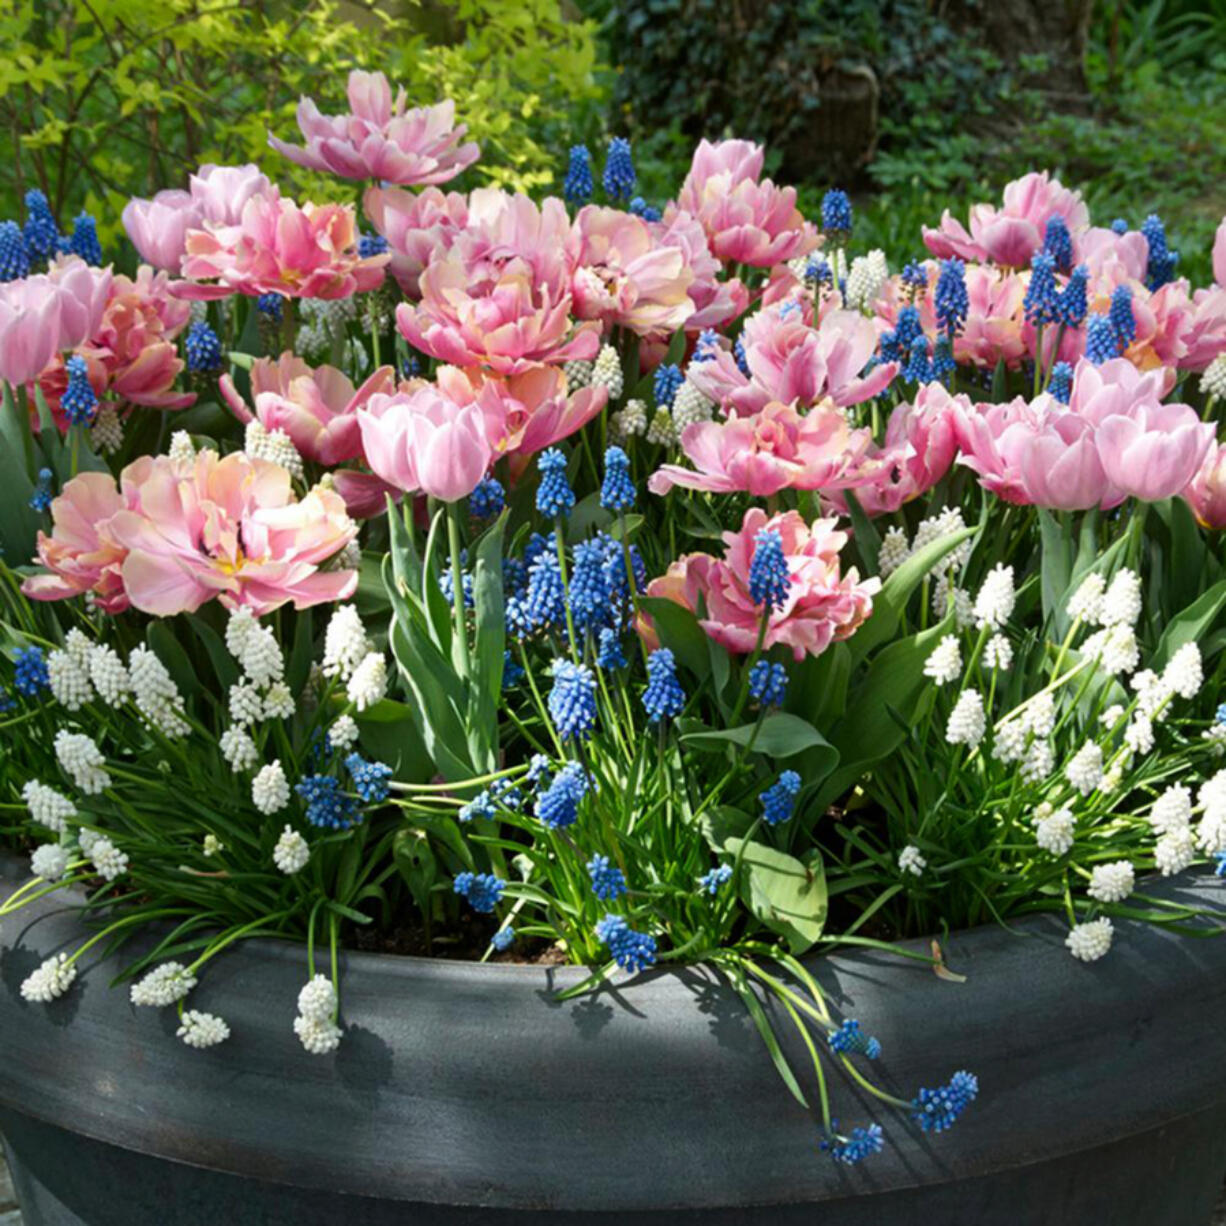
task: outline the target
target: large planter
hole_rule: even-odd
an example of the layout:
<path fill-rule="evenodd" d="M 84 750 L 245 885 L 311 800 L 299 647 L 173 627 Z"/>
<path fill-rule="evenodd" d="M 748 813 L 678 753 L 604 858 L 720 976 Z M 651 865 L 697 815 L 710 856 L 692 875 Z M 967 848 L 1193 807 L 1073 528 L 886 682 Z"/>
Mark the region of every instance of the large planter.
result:
<path fill-rule="evenodd" d="M 1226 940 L 1190 940 L 1138 925 L 1122 925 L 1109 958 L 1083 967 L 1062 949 L 1062 927 L 1045 919 L 955 934 L 945 952 L 968 983 L 943 982 L 923 966 L 872 954 L 825 958 L 813 964 L 831 999 L 882 1039 L 881 1082 L 905 1098 L 965 1066 L 980 1075 L 981 1095 L 952 1132 L 933 1138 L 834 1079 L 836 1113 L 849 1125 L 878 1116 L 887 1127 L 887 1150 L 858 1168 L 840 1168 L 818 1151 L 818 1127 L 785 1091 L 737 997 L 704 967 L 650 974 L 562 1004 L 550 990 L 576 982 L 579 972 L 349 954 L 343 961 L 343 1043 L 334 1057 L 307 1056 L 290 1030 L 305 958 L 291 945 L 252 941 L 213 962 L 191 1003 L 227 1018 L 234 1036 L 215 1050 L 191 1051 L 174 1039 L 173 1011 L 136 1010 L 108 984 L 115 964 L 88 964 L 69 994 L 48 1007 L 22 1003 L 17 986 L 38 961 L 80 939 L 79 920 L 48 899 L 7 920 L 0 942 L 0 1120 L 28 1226 L 321 1224 L 642 1223 L 1000 1226 L 1108 1221 L 1114 1226 L 1199 1226 L 1207 1221 L 1226 1163 Z M 1214 905 L 1226 901 L 1224 884 L 1203 876 L 1157 885 L 1153 892 Z M 802 1054 L 781 1025 L 789 1052 Z"/>

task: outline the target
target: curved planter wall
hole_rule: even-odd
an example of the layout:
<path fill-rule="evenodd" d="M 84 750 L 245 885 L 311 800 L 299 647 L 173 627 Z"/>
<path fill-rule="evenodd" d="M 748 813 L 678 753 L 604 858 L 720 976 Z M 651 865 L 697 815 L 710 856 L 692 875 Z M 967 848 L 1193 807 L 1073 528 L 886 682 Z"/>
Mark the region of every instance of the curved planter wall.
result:
<path fill-rule="evenodd" d="M 86 963 L 71 992 L 49 1006 L 24 1004 L 18 985 L 41 959 L 80 940 L 76 916 L 46 900 L 8 919 L 0 939 L 0 1117 L 29 1226 L 393 1224 L 629 1222 L 858 1226 L 1022 1226 L 1090 1221 L 1122 1226 L 1197 1226 L 1207 1222 L 1226 1162 L 1226 940 L 1192 940 L 1125 923 L 1107 960 L 1085 967 L 1067 955 L 1058 923 L 1031 920 L 1012 933 L 989 927 L 954 935 L 945 952 L 967 984 L 944 983 L 922 966 L 871 954 L 823 959 L 814 966 L 833 1002 L 883 1041 L 878 1080 L 903 1098 L 965 1066 L 979 1074 L 982 1094 L 951 1133 L 929 1138 L 834 1075 L 834 1109 L 847 1126 L 879 1117 L 887 1132 L 886 1151 L 859 1168 L 841 1169 L 818 1151 L 819 1129 L 784 1089 L 737 997 L 704 967 L 656 973 L 559 1005 L 550 991 L 578 981 L 583 972 L 350 954 L 343 962 L 343 1044 L 332 1057 L 306 1055 L 290 1029 L 306 963 L 298 947 L 252 941 L 212 962 L 190 1004 L 225 1016 L 233 1037 L 215 1050 L 190 1051 L 174 1038 L 174 1010 L 137 1010 L 107 985 L 118 964 Z M 1153 892 L 1221 907 L 1226 884 L 1201 876 L 1158 885 Z M 784 1020 L 779 1029 L 791 1056 L 803 1057 Z"/>

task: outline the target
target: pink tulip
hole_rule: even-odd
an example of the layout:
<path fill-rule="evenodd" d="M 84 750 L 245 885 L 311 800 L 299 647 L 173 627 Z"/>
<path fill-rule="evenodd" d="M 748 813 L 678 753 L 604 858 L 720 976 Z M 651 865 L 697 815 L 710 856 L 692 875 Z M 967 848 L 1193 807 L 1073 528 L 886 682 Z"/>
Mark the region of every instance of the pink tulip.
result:
<path fill-rule="evenodd" d="M 802 417 L 792 406 L 775 402 L 750 416 L 690 424 L 681 433 L 681 447 L 695 470 L 665 464 L 647 482 L 651 492 L 661 496 L 675 486 L 721 493 L 746 492 L 756 497 L 770 496 L 783 489 L 831 489 L 864 480 L 860 466 L 872 443 L 871 431 L 849 427 L 844 416 L 830 408 L 817 408 Z"/>
<path fill-rule="evenodd" d="M 364 200 L 364 208 L 376 230 L 389 244 L 391 252 L 390 271 L 407 297 L 416 302 L 421 296 L 419 284 L 420 274 L 433 258 L 446 252 L 467 223 L 468 206 L 466 197 L 457 192 L 444 193 L 433 186 L 417 194 L 396 187 L 368 188 Z"/>
<path fill-rule="evenodd" d="M 829 396 L 841 408 L 878 396 L 897 374 L 898 363 L 879 364 L 863 377 L 859 377 L 877 347 L 877 334 L 872 322 L 855 312 L 836 310 L 828 312 L 816 329 L 806 322 L 803 311 L 783 305 L 763 309 L 747 320 L 743 333 L 745 358 L 750 374 L 746 376 L 730 352 L 722 351 L 712 359 L 692 365 L 690 376 L 696 387 L 730 413 L 753 414 L 775 400 L 807 407 Z"/>
<path fill-rule="evenodd" d="M 855 497 L 864 511 L 871 516 L 897 511 L 902 505 L 930 489 L 948 472 L 957 452 L 957 422 L 959 414 L 972 411 L 967 396 L 952 397 L 941 384 L 933 382 L 920 386 L 913 403 L 901 403 L 891 413 L 883 447 L 870 449 L 861 463 L 862 475 L 867 479 L 854 482 Z M 835 491 L 830 500 L 841 509 L 845 509 L 842 497 Z"/>
<path fill-rule="evenodd" d="M 255 413 L 244 403 L 228 373 L 219 379 L 220 393 L 239 420 L 245 423 L 257 418 L 269 431 L 280 429 L 287 434 L 302 457 L 328 467 L 361 457 L 362 451 L 357 412 L 375 393 L 387 394 L 395 389 L 395 376 L 392 366 L 378 367 L 357 390 L 343 372 L 327 365 L 314 369 L 288 350 L 277 360 L 258 358 L 251 369 L 251 390 L 255 405 Z"/>
<path fill-rule="evenodd" d="M 364 520 L 376 517 L 384 513 L 389 495 L 394 499 L 400 498 L 400 490 L 386 483 L 373 473 L 351 468 L 339 468 L 328 474 L 332 487 L 343 499 L 347 513 L 355 519 Z"/>
<path fill-rule="evenodd" d="M 59 349 L 75 349 L 97 335 L 112 289 L 112 272 L 110 268 L 96 268 L 74 255 L 60 256 L 49 268 L 47 275 L 59 294 L 61 301 L 59 337 Z"/>
<path fill-rule="evenodd" d="M 1215 430 L 1211 423 L 1202 423 L 1194 409 L 1187 405 L 1150 403 L 1137 406 L 1127 414 L 1108 417 L 1097 428 L 1096 441 L 1103 468 L 1109 479 L 1127 494 L 1145 501 L 1156 501 L 1181 493 L 1194 478 L 1214 444 Z"/>
<path fill-rule="evenodd" d="M 1215 286 L 1197 291 L 1193 294 L 1193 311 L 1190 327 L 1181 335 L 1186 351 L 1179 361 L 1179 368 L 1196 372 L 1204 371 L 1217 357 L 1226 352 L 1226 288 Z"/>
<path fill-rule="evenodd" d="M 1114 505 L 1123 499 L 1119 490 L 1110 480 L 1100 457 L 1095 428 L 1088 422 L 1074 413 L 1057 410 L 1037 418 L 1032 432 L 1019 449 L 1019 459 L 1028 502 L 1054 510 L 1077 511 Z"/>
<path fill-rule="evenodd" d="M 1226 218 L 1225 216 L 1216 231 L 1214 244 L 1212 250 L 1212 264 L 1215 282 L 1220 287 L 1226 289 Z"/>
<path fill-rule="evenodd" d="M 685 325 L 687 332 L 694 333 L 707 328 L 721 328 L 741 316 L 748 307 L 749 295 L 746 287 L 738 277 L 721 281 L 722 263 L 711 253 L 704 229 L 699 221 L 685 210 L 672 210 L 667 221 L 649 223 L 659 243 L 680 249 L 694 277 L 687 290 L 694 308 Z"/>
<path fill-rule="evenodd" d="M 301 166 L 353 179 L 375 179 L 398 185 L 435 185 L 449 181 L 478 159 L 481 151 L 476 143 L 459 144 L 467 130 L 465 125 L 455 125 L 455 103 L 449 99 L 436 105 L 406 110 L 406 94 L 401 87 L 393 105 L 390 86 L 384 73 L 350 72 L 348 87 L 350 113 L 337 116 L 324 116 L 313 101 L 303 96 L 297 110 L 298 125 L 306 142 L 305 147 L 291 145 L 269 134 L 269 145 Z"/>
<path fill-rule="evenodd" d="M 186 248 L 185 241 L 188 230 L 198 228 L 203 218 L 202 207 L 189 191 L 166 190 L 157 193 L 152 199 L 132 198 L 123 209 L 122 220 L 125 230 L 141 258 L 153 267 L 177 273 Z"/>
<path fill-rule="evenodd" d="M 206 300 L 241 293 L 252 297 L 274 292 L 290 298 L 338 299 L 374 289 L 381 283 L 390 254 L 361 258 L 352 206 L 306 204 L 300 207 L 286 198 L 254 194 L 245 202 L 238 225 L 205 223 L 204 228 L 188 231 L 182 273 L 188 280 L 177 284 L 174 291 L 186 299 Z"/>
<path fill-rule="evenodd" d="M 289 473 L 278 466 L 236 452 L 222 459 L 213 450 L 203 450 L 189 464 L 179 464 L 164 456 L 139 458 L 122 471 L 118 493 L 110 476 L 88 473 L 69 481 L 62 495 L 90 526 L 77 525 L 59 541 L 40 540 L 40 558 L 66 582 L 57 588 L 42 576 L 30 581 L 33 596 L 52 599 L 78 592 L 92 579 L 90 590 L 106 593 L 117 572 L 123 589 L 111 596 L 157 617 L 192 611 L 215 597 L 227 608 L 250 607 L 258 617 L 290 601 L 298 608 L 348 597 L 356 587 L 356 571 L 319 569 L 353 539 L 356 529 L 336 492 L 317 488 L 295 502 Z"/>
<path fill-rule="evenodd" d="M 1023 308 L 1027 282 L 1015 272 L 990 265 L 968 264 L 964 270 L 968 297 L 968 314 L 962 328 L 954 339 L 953 352 L 956 362 L 992 371 L 1001 360 L 1010 368 L 1017 369 L 1030 352 Z M 912 292 L 896 274 L 888 281 L 875 305 L 875 319 L 880 333 L 892 330 L 897 324 L 898 312 L 912 301 Z M 930 342 L 935 343 L 939 333 L 936 317 L 934 296 L 939 270 L 935 261 L 926 264 L 928 275 L 927 287 L 915 298 L 924 332 Z"/>
<path fill-rule="evenodd" d="M 576 318 L 601 321 L 606 331 L 620 325 L 641 336 L 670 336 L 690 319 L 695 309 L 687 291 L 695 278 L 682 247 L 661 243 L 645 221 L 622 210 L 589 205 L 578 212 L 569 240 L 568 255 L 574 266 L 571 285 Z"/>
<path fill-rule="evenodd" d="M 120 571 L 127 552 L 108 531 L 111 518 L 126 505 L 111 474 L 87 471 L 70 480 L 51 504 L 52 533 L 38 532 L 37 559 L 49 573 L 34 575 L 23 581 L 22 591 L 29 598 L 42 601 L 60 600 L 92 592 L 98 607 L 108 613 L 119 613 L 130 606 Z"/>
<path fill-rule="evenodd" d="M 1226 528 L 1226 445 L 1211 448 L 1200 470 L 1182 494 L 1201 524 L 1210 529 L 1219 530 Z"/>
<path fill-rule="evenodd" d="M 564 370 L 556 366 L 538 365 L 506 377 L 487 374 L 476 368 L 440 367 L 435 374 L 442 394 L 457 405 L 475 404 L 483 416 L 486 437 L 494 457 L 511 455 L 521 462 L 579 430 L 601 412 L 607 402 L 608 390 L 602 387 L 585 387 L 570 394 Z"/>
<path fill-rule="evenodd" d="M 210 164 L 203 164 L 189 179 L 190 194 L 199 208 L 202 222 L 224 227 L 240 225 L 248 202 L 255 197 L 275 201 L 279 196 L 279 191 L 253 163 L 234 166 Z"/>
<path fill-rule="evenodd" d="M 48 275 L 39 274 L 22 279 L 0 284 L 0 379 L 13 387 L 30 382 L 52 359 L 59 349 L 60 321 L 64 298 Z"/>
<path fill-rule="evenodd" d="M 672 565 L 667 575 L 648 584 L 647 595 L 665 597 L 698 612 L 700 598 L 707 614 L 699 620 L 704 631 L 731 652 L 748 655 L 758 643 L 763 610 L 749 595 L 749 574 L 758 533 L 765 529 L 780 533 L 791 581 L 785 603 L 770 614 L 762 644 L 768 649 L 778 643 L 790 647 L 796 660 L 823 652 L 833 642 L 849 638 L 872 612 L 872 597 L 881 586 L 877 578 L 861 582 L 855 569 L 840 573 L 839 553 L 847 540 L 846 533 L 836 530 L 834 519 L 819 519 L 809 526 L 795 510 L 769 518 L 759 507 L 747 510 L 739 532 L 723 533 L 726 550 L 723 560 L 702 554 L 688 555 Z"/>
<path fill-rule="evenodd" d="M 395 313 L 399 330 L 412 345 L 440 361 L 461 366 L 484 365 L 497 374 L 513 375 L 542 362 L 560 364 L 571 359 L 594 359 L 599 347 L 599 326 L 593 322 L 572 327 L 571 268 L 565 249 L 571 226 L 562 201 L 548 197 L 539 208 L 530 198 L 485 188 L 470 194 L 468 224 L 444 257 L 434 259 L 420 276 L 421 302 L 415 306 L 402 302 Z"/>
<path fill-rule="evenodd" d="M 923 228 L 923 239 L 928 248 L 938 258 L 958 257 L 968 261 L 991 261 L 997 264 L 1016 268 L 1029 266 L 1032 256 L 1042 247 L 1047 221 L 1055 214 L 1063 218 L 1074 241 L 1074 256 L 1076 260 L 1078 238 L 1089 228 L 1089 213 L 1079 193 L 1065 188 L 1046 172 L 1028 174 L 1006 185 L 1000 210 L 988 204 L 975 204 L 970 211 L 970 233 L 945 210 L 938 229 Z"/>
<path fill-rule="evenodd" d="M 450 503 L 469 495 L 488 470 L 493 456 L 480 410 L 474 404 L 458 405 L 432 385 L 425 385 L 410 394 L 374 395 L 358 414 L 364 451 L 369 465 L 378 477 L 402 492 L 423 492 Z"/>
<path fill-rule="evenodd" d="M 713 254 L 726 263 L 738 262 L 757 267 L 768 267 L 808 253 L 820 245 L 820 237 L 795 207 L 796 189 L 778 187 L 769 179 L 759 181 L 763 159 L 761 148 L 749 142 L 737 140 L 714 143 L 703 140 L 694 154 L 692 164 L 675 203 L 666 210 L 664 222 L 669 223 L 677 210 L 685 210 L 700 221 L 708 237 Z"/>

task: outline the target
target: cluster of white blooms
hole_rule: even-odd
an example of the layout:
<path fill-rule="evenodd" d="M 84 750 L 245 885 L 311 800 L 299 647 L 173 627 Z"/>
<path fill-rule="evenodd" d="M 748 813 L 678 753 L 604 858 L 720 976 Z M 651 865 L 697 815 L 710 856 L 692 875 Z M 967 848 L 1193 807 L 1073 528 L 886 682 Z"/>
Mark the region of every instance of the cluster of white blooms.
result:
<path fill-rule="evenodd" d="M 301 480 L 304 476 L 303 462 L 289 435 L 282 429 L 267 430 L 258 419 L 254 419 L 246 425 L 244 440 L 244 450 L 250 458 L 267 461 L 280 466 L 288 471 L 292 477 Z"/>
<path fill-rule="evenodd" d="M 1090 625 L 1101 626 L 1134 626 L 1142 610 L 1141 584 L 1135 571 L 1125 568 L 1116 573 L 1109 586 L 1101 575 L 1093 573 L 1086 576 L 1068 602 L 1067 610 L 1070 617 Z"/>
<path fill-rule="evenodd" d="M 273 860 L 277 869 L 287 875 L 292 875 L 305 868 L 310 858 L 310 848 L 305 838 L 290 826 L 286 825 L 273 850 Z"/>
<path fill-rule="evenodd" d="M 50 688 L 55 699 L 69 711 L 77 711 L 93 699 L 93 687 L 90 677 L 90 642 L 79 629 L 75 628 L 67 634 L 64 647 L 51 650 L 46 658 Z"/>
<path fill-rule="evenodd" d="M 1226 354 L 1219 354 L 1206 368 L 1201 376 L 1200 385 L 1201 390 L 1206 396 L 1221 399 L 1226 399 Z"/>
<path fill-rule="evenodd" d="M 1065 943 L 1073 957 L 1085 962 L 1090 962 L 1100 959 L 1109 951 L 1113 936 L 1113 927 L 1109 918 L 1104 917 L 1075 925 L 1067 936 Z"/>
<path fill-rule="evenodd" d="M 672 407 L 672 420 L 678 434 L 688 425 L 698 422 L 711 421 L 714 414 L 714 402 L 709 399 L 687 378 L 676 392 Z"/>
<path fill-rule="evenodd" d="M 245 729 L 238 727 L 231 727 L 221 734 L 219 745 L 222 755 L 234 773 L 247 771 L 255 767 L 259 761 L 259 753 L 254 741 Z"/>
<path fill-rule="evenodd" d="M 129 862 L 128 855 L 118 850 L 108 837 L 95 837 L 91 842 L 87 854 L 99 875 L 108 881 L 112 881 L 125 872 Z"/>
<path fill-rule="evenodd" d="M 78 816 L 73 802 L 54 789 L 36 780 L 29 780 L 24 784 L 22 794 L 32 820 L 58 834 L 63 834 L 67 829 L 67 823 Z"/>
<path fill-rule="evenodd" d="M 986 718 L 982 696 L 977 689 L 965 689 L 958 699 L 950 715 L 946 730 L 946 741 L 951 744 L 960 744 L 973 747 L 979 744 L 986 730 Z"/>
<path fill-rule="evenodd" d="M 1013 612 L 1016 598 L 1012 566 L 997 564 L 985 579 L 975 600 L 973 610 L 976 627 L 982 629 L 989 627 L 997 631 L 1004 626 Z"/>
<path fill-rule="evenodd" d="M 92 647 L 89 658 L 90 679 L 99 698 L 107 705 L 113 708 L 121 706 L 133 691 L 129 671 L 116 651 L 108 646 L 97 644 Z"/>
<path fill-rule="evenodd" d="M 1005 763 L 1022 762 L 1020 773 L 1025 782 L 1036 782 L 1046 777 L 1054 767 L 1054 754 L 1048 740 L 1055 726 L 1055 704 L 1051 692 L 1044 689 L 1023 705 L 1021 711 L 1000 722 L 995 729 L 992 752 L 994 759 Z"/>
<path fill-rule="evenodd" d="M 591 382 L 594 362 L 580 359 L 572 359 L 564 364 L 563 369 L 567 382 L 568 391 L 573 392 L 588 386 Z"/>
<path fill-rule="evenodd" d="M 241 607 L 232 613 L 227 624 L 225 639 L 227 649 L 236 660 L 252 683 L 261 688 L 283 679 L 284 665 L 283 653 L 271 628 L 260 624 L 249 608 Z"/>
<path fill-rule="evenodd" d="M 360 713 L 366 710 L 380 701 L 386 694 L 388 681 L 386 663 L 382 654 L 371 650 L 354 671 L 347 684 L 347 697 Z"/>
<path fill-rule="evenodd" d="M 910 550 L 911 554 L 917 553 L 931 543 L 963 530 L 967 527 L 960 508 L 953 507 L 922 520 L 918 526 Z M 947 570 L 961 570 L 969 558 L 973 541 L 969 538 L 963 541 L 940 561 L 931 573 L 935 574 Z"/>
<path fill-rule="evenodd" d="M 217 1045 L 230 1037 L 230 1030 L 224 1020 L 212 1014 L 195 1010 L 185 1010 L 181 1017 L 181 1023 L 176 1034 L 188 1046 L 201 1049 Z"/>
<path fill-rule="evenodd" d="M 1153 803 L 1149 816 L 1150 825 L 1159 836 L 1155 848 L 1155 864 L 1165 877 L 1182 871 L 1190 865 L 1195 855 L 1194 839 L 1191 824 L 1193 809 L 1190 790 L 1184 785 L 1171 785 Z"/>
<path fill-rule="evenodd" d="M 105 758 L 92 738 L 85 734 L 71 732 L 62 729 L 56 734 L 54 745 L 57 761 L 79 789 L 88 795 L 99 794 L 110 785 L 111 779 L 105 768 Z"/>
<path fill-rule="evenodd" d="M 910 553 L 906 532 L 901 527 L 893 526 L 886 531 L 879 548 L 877 562 L 878 573 L 883 580 L 900 567 L 906 560 Z"/>
<path fill-rule="evenodd" d="M 1226 771 L 1219 771 L 1202 785 L 1197 796 L 1198 805 L 1203 813 L 1196 832 L 1196 845 L 1207 854 L 1216 855 L 1226 851 Z"/>
<path fill-rule="evenodd" d="M 31 856 L 31 867 L 34 875 L 50 882 L 59 881 L 65 874 L 69 866 L 70 858 L 67 850 L 59 844 L 44 844 L 36 848 Z"/>
<path fill-rule="evenodd" d="M 884 252 L 880 249 L 873 249 L 865 255 L 856 257 L 852 262 L 846 280 L 844 294 L 844 304 L 849 308 L 867 313 L 871 311 L 889 277 L 888 266 Z"/>
<path fill-rule="evenodd" d="M 169 459 L 177 465 L 184 465 L 191 464 L 196 459 L 196 449 L 189 433 L 185 431 L 181 430 L 173 432 L 167 454 Z"/>
<path fill-rule="evenodd" d="M 344 604 L 337 607 L 329 621 L 325 634 L 323 665 L 324 676 L 348 680 L 373 648 L 355 606 L 351 604 Z"/>
<path fill-rule="evenodd" d="M 191 730 L 184 714 L 184 701 L 166 668 L 152 650 L 144 646 L 137 646 L 129 655 L 128 666 L 133 698 L 138 709 L 150 724 L 168 738 L 175 739 L 186 736 Z"/>
<path fill-rule="evenodd" d="M 915 876 L 920 876 L 927 865 L 927 862 L 916 845 L 908 843 L 899 854 L 898 861 L 898 867 L 901 872 L 909 873 Z"/>
<path fill-rule="evenodd" d="M 1135 883 L 1135 874 L 1133 866 L 1129 861 L 1122 860 L 1094 866 L 1092 871 L 1090 884 L 1087 889 L 1088 895 L 1095 900 L 1106 903 L 1120 902 L 1130 896 L 1133 891 Z"/>
<path fill-rule="evenodd" d="M 312 1054 L 326 1054 L 335 1050 L 339 1045 L 342 1033 L 335 1020 L 338 1003 L 337 995 L 333 984 L 325 975 L 316 974 L 302 989 L 298 998 L 298 1014 L 294 1022 L 294 1031 L 305 1049 Z"/>
<path fill-rule="evenodd" d="M 296 338 L 295 351 L 309 360 L 327 357 L 334 344 L 345 344 L 347 349 L 356 348 L 348 345 L 347 325 L 357 317 L 356 295 L 348 298 L 327 300 L 319 299 L 299 299 L 298 304 L 301 322 Z M 338 364 L 344 368 L 345 361 Z"/>
<path fill-rule="evenodd" d="M 1036 823 L 1036 840 L 1040 848 L 1057 856 L 1065 855 L 1073 846 L 1075 831 L 1075 819 L 1072 811 L 1067 808 L 1062 808 L 1043 817 L 1039 817 Z"/>
<path fill-rule="evenodd" d="M 940 571 L 933 585 L 932 594 L 932 607 L 935 617 L 943 618 L 952 611 L 956 626 L 960 629 L 966 629 L 974 625 L 973 602 L 969 592 L 955 583 L 952 569 Z"/>
<path fill-rule="evenodd" d="M 937 646 L 925 661 L 923 673 L 939 686 L 951 683 L 960 677 L 962 668 L 962 655 L 957 636 L 947 635 L 942 637 Z"/>
<path fill-rule="evenodd" d="M 1012 645 L 1006 637 L 1000 634 L 994 634 L 985 645 L 983 658 L 985 667 L 1006 671 L 1011 668 L 1014 656 L 1014 650 Z"/>
<path fill-rule="evenodd" d="M 251 792 L 253 805 L 260 812 L 268 816 L 278 812 L 288 804 L 290 797 L 290 788 L 283 769 L 278 759 L 260 769 L 253 778 Z"/>
<path fill-rule="evenodd" d="M 1126 674 L 1135 670 L 1139 662 L 1139 648 L 1133 628 L 1125 624 L 1115 624 L 1103 628 L 1087 638 L 1081 648 L 1082 655 L 1097 662 L 1100 671 L 1113 675 Z"/>
<path fill-rule="evenodd" d="M 350 715 L 341 715 L 333 723 L 329 729 L 327 735 L 328 744 L 332 749 L 341 750 L 349 748 L 357 742 L 359 735 L 358 726 Z"/>
<path fill-rule="evenodd" d="M 114 405 L 105 403 L 99 406 L 90 430 L 91 444 L 96 453 L 102 455 L 111 455 L 119 450 L 123 442 L 123 428 Z"/>
<path fill-rule="evenodd" d="M 1065 773 L 1069 781 L 1082 795 L 1087 796 L 1097 788 L 1103 777 L 1103 756 L 1101 747 L 1095 742 L 1087 741 L 1066 765 Z"/>
<path fill-rule="evenodd" d="M 646 437 L 647 441 L 653 445 L 660 446 L 670 446 L 676 441 L 677 433 L 669 409 L 660 406 L 656 411 L 647 430 Z"/>
<path fill-rule="evenodd" d="M 633 437 L 644 435 L 648 429 L 648 419 L 647 406 L 643 400 L 636 398 L 628 401 L 624 407 L 612 415 L 612 433 L 618 441 L 626 441 Z"/>
<path fill-rule="evenodd" d="M 185 998 L 196 985 L 197 980 L 188 968 L 177 962 L 172 961 L 159 965 L 130 987 L 131 1003 L 138 1006 L 165 1007 Z"/>
<path fill-rule="evenodd" d="M 65 953 L 60 953 L 47 959 L 22 982 L 20 991 L 23 998 L 32 1003 L 47 1003 L 63 995 L 73 983 L 77 973 L 75 964 L 69 961 L 69 956 Z"/>
<path fill-rule="evenodd" d="M 610 401 L 620 399 L 624 389 L 624 381 L 621 363 L 618 353 L 613 346 L 606 344 L 600 350 L 591 370 L 590 382 L 593 387 L 607 387 Z"/>
<path fill-rule="evenodd" d="M 202 843 L 202 853 L 205 858 L 210 858 L 221 853 L 225 849 L 225 845 L 215 834 L 209 833 L 204 836 Z"/>

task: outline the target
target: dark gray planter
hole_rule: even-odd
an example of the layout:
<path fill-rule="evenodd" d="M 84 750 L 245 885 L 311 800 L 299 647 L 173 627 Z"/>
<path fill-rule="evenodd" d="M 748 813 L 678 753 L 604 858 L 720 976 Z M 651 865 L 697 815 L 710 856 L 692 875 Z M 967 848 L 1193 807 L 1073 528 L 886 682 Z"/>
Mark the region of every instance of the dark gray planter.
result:
<path fill-rule="evenodd" d="M 980 1075 L 981 1096 L 950 1134 L 927 1138 L 890 1110 L 878 1112 L 839 1077 L 832 1088 L 837 1114 L 849 1125 L 879 1116 L 887 1131 L 886 1151 L 857 1169 L 839 1168 L 818 1151 L 818 1128 L 785 1091 L 736 996 L 703 967 L 652 974 L 561 1005 L 550 994 L 580 973 L 349 954 L 343 976 L 344 1041 L 334 1057 L 307 1056 L 290 1031 L 305 958 L 294 946 L 252 941 L 212 963 L 190 1003 L 225 1016 L 234 1036 L 216 1050 L 190 1051 L 173 1038 L 173 1011 L 136 1010 L 108 984 L 114 965 L 87 965 L 69 994 L 48 1007 L 24 1004 L 17 986 L 38 961 L 81 938 L 75 915 L 43 902 L 8 920 L 0 940 L 0 1118 L 28 1226 L 417 1224 L 721 1223 L 822 1226 L 1023 1226 L 1103 1221 L 1118 1226 L 1198 1226 L 1207 1222 L 1226 1162 L 1226 941 L 1185 938 L 1123 923 L 1110 957 L 1087 968 L 1067 956 L 1058 923 L 1030 920 L 1015 934 L 991 927 L 957 934 L 946 945 L 949 963 L 970 977 L 965 985 L 943 982 L 924 967 L 870 954 L 821 959 L 814 967 L 833 1000 L 882 1039 L 881 1082 L 904 1098 L 965 1066 Z M 1155 886 L 1153 892 L 1212 905 L 1226 903 L 1226 884 L 1201 875 Z"/>

